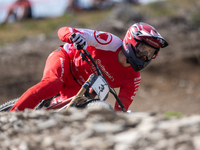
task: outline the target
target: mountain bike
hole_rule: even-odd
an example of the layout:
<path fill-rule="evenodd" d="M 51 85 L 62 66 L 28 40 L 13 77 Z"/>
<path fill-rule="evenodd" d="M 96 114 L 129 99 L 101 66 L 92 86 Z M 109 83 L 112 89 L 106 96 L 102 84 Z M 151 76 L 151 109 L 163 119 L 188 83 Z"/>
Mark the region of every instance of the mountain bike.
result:
<path fill-rule="evenodd" d="M 86 49 L 83 49 L 78 51 L 83 61 L 85 61 L 96 68 L 96 74 L 91 74 L 87 80 L 82 86 L 76 95 L 72 97 L 57 103 L 52 102 L 54 97 L 47 99 L 43 100 L 34 108 L 35 110 L 44 109 L 48 110 L 52 109 L 56 109 L 58 113 L 60 111 L 66 110 L 70 107 L 85 108 L 90 108 L 95 106 L 99 106 L 110 110 L 113 110 L 113 108 L 110 104 L 105 101 L 108 97 L 108 94 L 111 93 L 115 98 L 118 103 L 120 108 L 121 108 L 122 112 L 126 112 L 126 110 L 123 104 L 119 98 L 114 88 L 111 87 L 108 83 L 104 75 L 95 61 L 90 54 Z M 18 99 L 18 98 L 11 100 L 1 105 L 0 106 L 0 112 L 5 111 L 9 111 Z"/>

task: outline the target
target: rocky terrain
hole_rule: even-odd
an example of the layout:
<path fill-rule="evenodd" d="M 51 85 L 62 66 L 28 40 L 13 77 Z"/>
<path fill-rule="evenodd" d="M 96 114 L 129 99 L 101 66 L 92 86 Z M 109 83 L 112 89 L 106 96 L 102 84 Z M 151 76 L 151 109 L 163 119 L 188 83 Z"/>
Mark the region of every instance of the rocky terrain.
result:
<path fill-rule="evenodd" d="M 156 16 L 149 13 L 145 13 L 146 9 L 140 6 L 134 7 L 127 5 L 121 5 L 113 9 L 112 13 L 101 23 L 87 28 L 109 31 L 123 38 L 126 31 L 129 26 L 136 22 L 146 22 L 154 26 L 169 43 L 168 47 L 160 51 L 158 56 L 148 67 L 141 71 L 142 79 L 140 88 L 130 108 L 134 114 L 113 113 L 102 109 L 90 110 L 82 110 L 70 109 L 70 111 L 65 113 L 56 113 L 52 111 L 35 111 L 27 110 L 24 112 L 0 113 L 0 149 L 24 150 L 28 149 L 33 150 L 47 149 L 48 150 L 54 149 L 101 150 L 107 150 L 111 149 L 120 150 L 163 150 L 196 150 L 200 149 L 200 108 L 200 45 L 199 41 L 200 33 L 200 24 L 192 18 L 194 14 L 199 14 L 200 2 L 193 0 L 188 7 L 187 11 L 180 6 L 175 6 L 176 14 Z M 7 44 L 6 46 L 0 46 L 0 103 L 20 96 L 23 92 L 36 83 L 41 79 L 45 61 L 49 54 L 61 44 L 64 44 L 57 37 L 55 30 L 49 38 L 42 33 L 36 37 L 29 37 L 21 41 Z M 167 118 L 162 115 L 170 111 L 175 112 L 180 112 L 185 115 L 180 118 Z M 171 9 L 167 3 L 157 3 L 154 7 L 166 10 Z M 110 96 L 108 102 L 114 105 L 114 98 Z"/>
<path fill-rule="evenodd" d="M 198 40 L 200 33 L 198 22 L 193 19 L 194 14 L 198 14 L 200 3 L 196 0 L 191 3 L 186 4 L 188 8 L 183 7 L 180 5 L 175 5 L 176 11 L 175 11 L 169 7 L 173 4 L 163 3 L 157 3 L 150 7 L 152 9 L 146 13 L 147 10 L 141 6 L 120 5 L 113 9 L 112 13 L 106 17 L 107 18 L 100 23 L 89 27 L 88 28 L 108 31 L 117 35 L 122 38 L 123 38 L 126 32 L 127 28 L 136 22 L 146 22 L 154 26 L 169 43 L 168 47 L 160 51 L 158 56 L 148 67 L 141 71 L 142 79 L 140 88 L 130 109 L 135 112 L 140 111 L 156 111 L 160 112 L 173 111 L 177 111 L 186 114 L 200 113 L 200 92 L 200 51 L 199 49 L 200 45 Z M 0 68 L 1 72 L 0 77 L 0 103 L 18 97 L 30 87 L 37 83 L 41 78 L 46 59 L 50 53 L 63 43 L 57 38 L 57 30 L 52 33 L 52 36 L 47 37 L 42 33 L 36 37 L 29 36 L 29 37 L 21 41 L 13 43 L 9 43 L 5 46 L 0 46 Z M 151 13 L 149 13 L 159 7 L 166 11 L 170 8 L 175 13 L 172 15 L 164 15 L 156 16 Z M 113 104 L 114 100 L 111 97 L 109 102 Z M 74 22 L 72 26 L 77 26 Z"/>
<path fill-rule="evenodd" d="M 0 150 L 6 150 L 10 149 L 15 150 L 58 150 L 130 150 L 200 150 L 200 116 L 195 115 L 182 118 L 167 118 L 155 113 L 137 113 L 133 114 L 117 113 L 112 112 L 99 108 L 84 110 L 80 110 L 72 108 L 66 112 L 60 113 L 56 113 L 52 111 L 37 111 L 27 110 L 24 112 L 2 113 L 0 115 Z"/>

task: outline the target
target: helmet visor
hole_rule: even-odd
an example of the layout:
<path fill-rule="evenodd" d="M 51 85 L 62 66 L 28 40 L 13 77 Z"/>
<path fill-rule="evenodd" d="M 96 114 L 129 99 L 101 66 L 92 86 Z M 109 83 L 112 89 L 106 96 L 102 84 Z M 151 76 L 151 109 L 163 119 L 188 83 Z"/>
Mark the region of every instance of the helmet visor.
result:
<path fill-rule="evenodd" d="M 154 58 L 155 56 L 156 49 L 145 44 L 141 43 L 140 42 L 136 48 L 136 53 L 140 56 L 146 56 L 148 60 L 150 60 Z"/>

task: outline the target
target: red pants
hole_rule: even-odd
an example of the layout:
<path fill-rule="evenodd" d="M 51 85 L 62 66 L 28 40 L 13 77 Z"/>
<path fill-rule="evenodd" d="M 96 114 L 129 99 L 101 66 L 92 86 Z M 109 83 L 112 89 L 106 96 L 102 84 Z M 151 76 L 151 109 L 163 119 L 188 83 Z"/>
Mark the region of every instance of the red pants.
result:
<path fill-rule="evenodd" d="M 27 108 L 33 109 L 41 100 L 50 98 L 54 96 L 59 93 L 62 95 L 58 98 L 61 99 L 66 99 L 70 97 L 75 95 L 77 93 L 81 86 L 75 81 L 71 73 L 70 68 L 70 61 L 67 53 L 62 49 L 61 50 L 57 50 L 51 53 L 47 59 L 44 71 L 42 80 L 40 82 L 29 89 L 21 96 L 10 111 L 17 110 L 23 110 Z"/>

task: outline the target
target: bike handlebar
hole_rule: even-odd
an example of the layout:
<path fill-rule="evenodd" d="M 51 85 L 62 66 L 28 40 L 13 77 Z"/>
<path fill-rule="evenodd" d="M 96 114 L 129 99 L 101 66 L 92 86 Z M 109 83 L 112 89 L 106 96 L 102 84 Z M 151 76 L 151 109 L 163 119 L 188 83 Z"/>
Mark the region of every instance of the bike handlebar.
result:
<path fill-rule="evenodd" d="M 87 57 L 89 58 L 96 69 L 97 71 L 97 75 L 99 75 L 103 76 L 103 74 L 102 74 L 100 69 L 93 58 L 90 54 L 86 49 L 83 49 L 84 52 Z"/>

